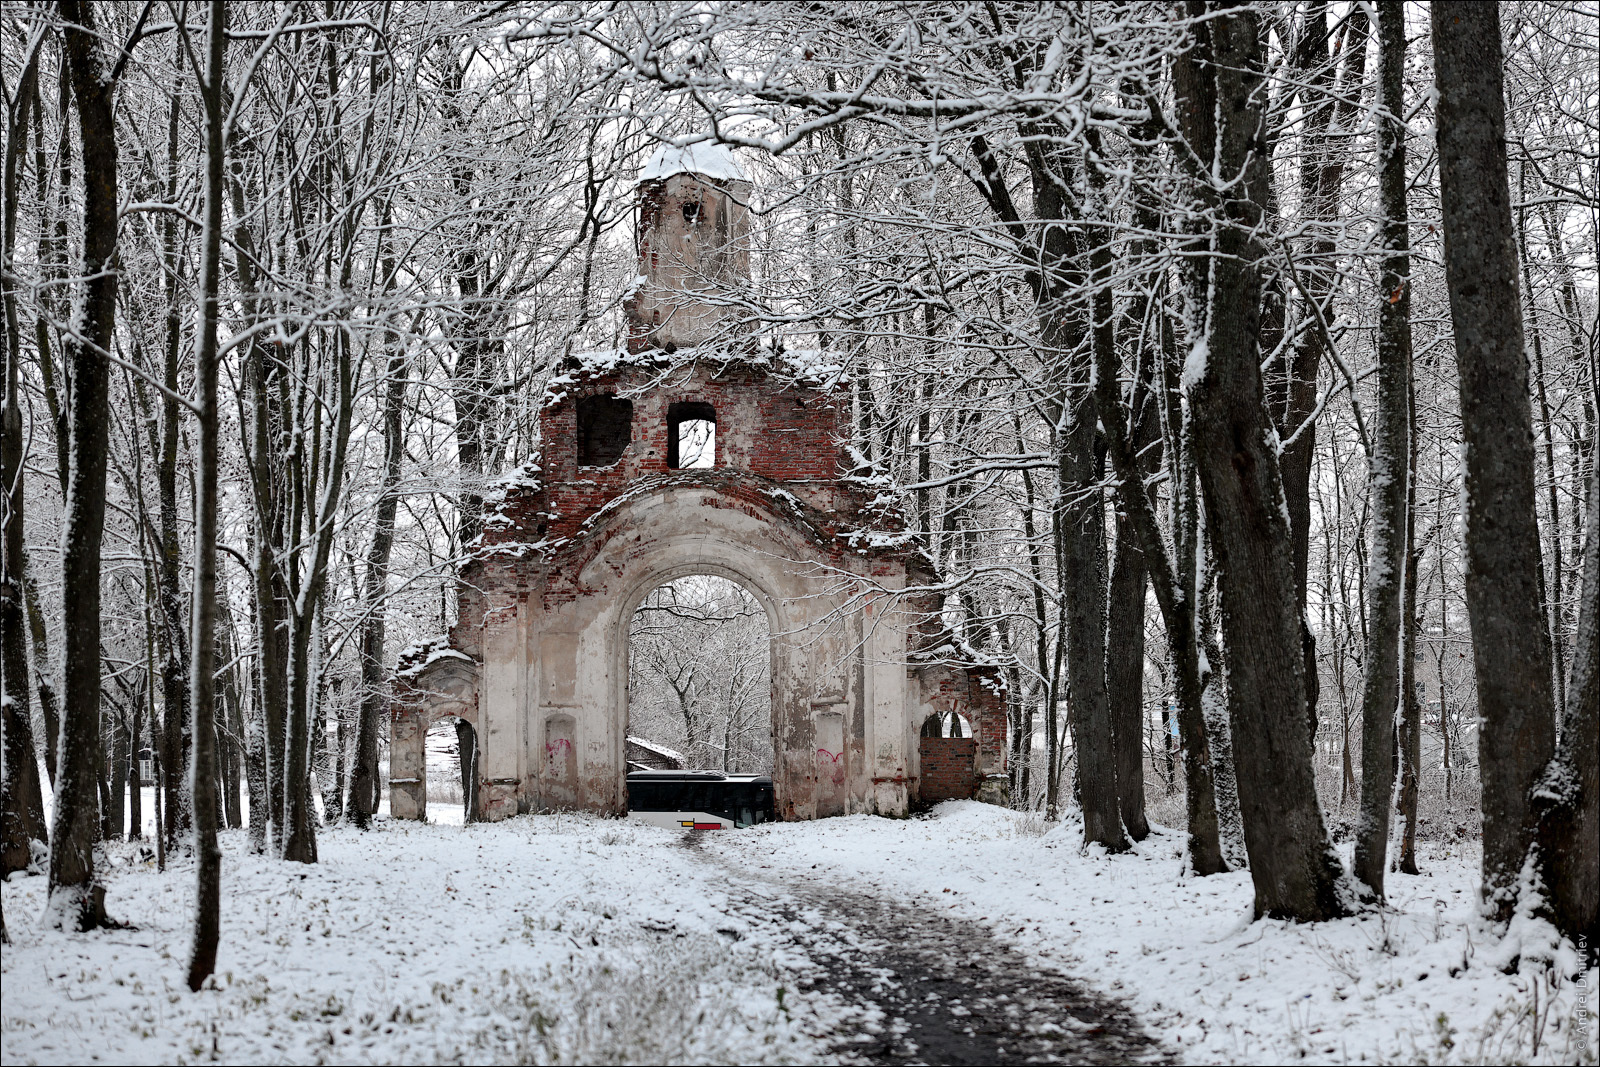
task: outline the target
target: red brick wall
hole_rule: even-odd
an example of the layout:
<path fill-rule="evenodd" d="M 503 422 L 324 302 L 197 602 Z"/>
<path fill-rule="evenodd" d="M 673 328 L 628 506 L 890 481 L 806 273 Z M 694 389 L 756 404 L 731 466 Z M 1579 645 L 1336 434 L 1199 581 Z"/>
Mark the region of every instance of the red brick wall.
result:
<path fill-rule="evenodd" d="M 970 799 L 976 790 L 975 758 L 977 749 L 977 740 L 970 738 L 947 738 L 921 737 L 919 741 L 921 766 L 920 785 L 920 799 L 926 805 L 949 799 Z"/>
<path fill-rule="evenodd" d="M 848 459 L 841 444 L 848 431 L 846 408 L 829 392 L 772 379 L 762 367 L 696 365 L 668 374 L 664 383 L 651 388 L 659 369 L 628 367 L 607 373 L 577 375 L 579 380 L 565 386 L 565 396 L 542 411 L 542 445 L 536 489 L 513 488 L 486 523 L 485 546 L 578 537 L 593 514 L 649 477 L 668 475 L 701 480 L 727 492 L 725 472 L 745 472 L 779 484 L 790 483 L 806 501 L 826 509 L 830 520 L 854 525 L 864 499 L 854 486 L 839 480 Z M 633 393 L 630 441 L 617 463 L 603 467 L 578 467 L 577 398 L 586 396 Z M 667 465 L 670 405 L 679 401 L 710 403 L 716 412 L 716 466 L 713 470 L 673 471 Z M 770 511 L 776 501 L 764 496 L 751 502 Z"/>

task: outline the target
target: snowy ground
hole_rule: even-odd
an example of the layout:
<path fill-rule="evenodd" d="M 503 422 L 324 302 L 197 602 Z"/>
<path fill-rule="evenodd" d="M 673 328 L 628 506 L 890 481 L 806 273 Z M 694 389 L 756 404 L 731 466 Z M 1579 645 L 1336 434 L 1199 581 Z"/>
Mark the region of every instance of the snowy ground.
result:
<path fill-rule="evenodd" d="M 861 816 L 711 835 L 689 850 L 677 832 L 623 822 L 554 815 L 467 828 L 386 823 L 375 833 L 325 832 L 314 868 L 244 856 L 240 834 L 228 834 L 223 939 L 217 987 L 192 997 L 182 987 L 193 872 L 184 866 L 160 875 L 130 847 L 113 846 L 109 909 L 135 928 L 81 937 L 39 930 L 44 879 L 15 876 L 2 893 L 14 943 L 1 954 L 0 1058 L 5 1062 L 819 1062 L 836 1058 L 839 1035 L 883 1021 L 829 985 L 818 962 L 851 950 L 871 954 L 873 941 L 840 935 L 826 953 L 794 918 L 816 910 L 778 905 L 786 898 L 861 900 L 863 893 L 897 901 L 908 925 L 938 912 L 1015 948 L 1041 970 L 1062 970 L 1128 1006 L 1169 1057 L 1188 1062 L 1596 1062 L 1596 972 L 1555 989 L 1497 970 L 1472 913 L 1477 856 L 1442 848 L 1423 856 L 1424 876 L 1391 876 L 1392 911 L 1311 927 L 1248 921 L 1249 877 L 1184 878 L 1177 835 L 1159 834 L 1125 857 L 1083 852 L 1075 824 L 1050 830 L 1026 816 L 967 803 L 942 805 L 934 818 L 894 821 Z"/>
<path fill-rule="evenodd" d="M 44 878 L 14 878 L 4 888 L 4 908 L 15 945 L 3 948 L 0 1056 L 5 1063 L 346 1062 L 421 1063 L 808 1062 L 824 1053 L 812 1035 L 829 1029 L 813 1012 L 828 1007 L 825 998 L 786 996 L 807 961 L 788 958 L 770 942 L 747 938 L 669 830 L 570 816 L 528 819 L 466 828 L 386 822 L 381 832 L 331 831 L 319 838 L 320 863 L 304 867 L 245 855 L 240 833 L 225 834 L 224 909 L 217 987 L 190 996 L 184 984 L 193 867 L 158 873 L 132 849 L 114 846 L 107 908 L 135 928 L 83 936 L 45 932 L 31 921 L 43 908 Z"/>
<path fill-rule="evenodd" d="M 866 817 L 776 827 L 765 835 L 717 837 L 715 847 L 728 854 L 794 871 L 830 869 L 832 876 L 936 901 L 947 911 L 988 926 L 1038 964 L 1078 975 L 1129 1004 L 1178 1060 L 1197 1063 L 1366 1062 L 1596 1062 L 1597 970 L 1553 990 L 1521 975 L 1506 975 L 1487 963 L 1486 931 L 1474 917 L 1479 854 L 1453 844 L 1423 849 L 1420 876 L 1389 875 L 1390 910 L 1334 923 L 1298 926 L 1276 921 L 1248 922 L 1252 895 L 1247 872 L 1197 879 L 1182 874 L 1180 834 L 1160 830 L 1131 854 L 1111 857 L 1081 848 L 1081 828 L 1073 822 L 1049 830 L 1035 819 L 965 801 L 941 805 L 935 819 L 894 822 Z"/>

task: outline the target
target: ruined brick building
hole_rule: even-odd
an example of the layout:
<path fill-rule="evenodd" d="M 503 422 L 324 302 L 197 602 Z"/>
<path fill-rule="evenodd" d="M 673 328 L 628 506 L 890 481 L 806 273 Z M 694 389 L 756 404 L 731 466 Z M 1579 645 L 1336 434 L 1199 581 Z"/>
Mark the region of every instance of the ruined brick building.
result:
<path fill-rule="evenodd" d="M 749 183 L 725 148 L 660 151 L 637 184 L 639 277 L 626 309 L 631 334 L 626 350 L 572 361 L 546 391 L 539 461 L 493 495 L 480 544 L 462 574 L 457 623 L 448 639 L 402 660 L 392 720 L 391 809 L 396 818 L 426 816 L 423 735 L 431 721 L 457 715 L 477 731 L 476 809 L 483 819 L 562 808 L 615 812 L 626 810 L 629 622 L 645 595 L 665 582 L 691 574 L 718 574 L 745 585 L 766 609 L 770 631 L 775 794 L 780 818 L 807 819 L 850 812 L 904 815 L 917 803 L 997 789 L 1005 758 L 1005 703 L 998 672 L 943 662 L 952 644 L 938 629 L 939 602 L 903 591 L 933 584 L 928 560 L 875 487 L 849 476 L 850 389 L 753 340 L 737 295 L 748 278 Z M 710 465 L 686 469 L 679 461 L 686 426 L 715 425 Z M 931 716 L 970 722 L 970 737 L 922 736 Z"/>

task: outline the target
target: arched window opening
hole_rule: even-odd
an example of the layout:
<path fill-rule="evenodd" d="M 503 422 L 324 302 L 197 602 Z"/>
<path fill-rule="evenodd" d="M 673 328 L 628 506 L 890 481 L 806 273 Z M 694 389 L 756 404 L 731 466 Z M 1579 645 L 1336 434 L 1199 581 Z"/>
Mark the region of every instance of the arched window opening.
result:
<path fill-rule="evenodd" d="M 951 711 L 931 713 L 924 721 L 920 730 L 920 736 L 926 738 L 970 738 L 974 736 L 970 720 L 959 712 Z"/>
<path fill-rule="evenodd" d="M 668 410 L 669 433 L 668 448 L 668 467 L 674 469 L 708 469 L 716 466 L 716 415 L 712 404 L 695 401 L 684 401 L 670 404 Z"/>
<path fill-rule="evenodd" d="M 607 394 L 579 398 L 576 404 L 578 465 L 592 467 L 611 466 L 621 459 L 631 439 L 632 400 Z"/>
<path fill-rule="evenodd" d="M 629 630 L 629 760 L 642 763 L 640 769 L 677 765 L 672 769 L 721 771 L 730 774 L 772 774 L 773 764 L 771 693 L 771 636 L 764 608 L 751 592 L 733 580 L 713 575 L 694 575 L 670 581 L 652 591 L 636 611 Z"/>
<path fill-rule="evenodd" d="M 448 716 L 430 724 L 424 739 L 426 795 L 430 822 L 457 825 L 476 820 L 478 746 L 474 727 L 464 719 Z"/>

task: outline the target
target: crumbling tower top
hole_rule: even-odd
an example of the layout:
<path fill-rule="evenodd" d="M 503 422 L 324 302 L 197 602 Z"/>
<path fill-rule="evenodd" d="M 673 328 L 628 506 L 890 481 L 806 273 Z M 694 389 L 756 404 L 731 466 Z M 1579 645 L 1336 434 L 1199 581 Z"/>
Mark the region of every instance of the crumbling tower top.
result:
<path fill-rule="evenodd" d="M 656 348 L 666 351 L 731 343 L 740 314 L 738 292 L 749 278 L 749 180 L 727 145 L 701 143 L 681 148 L 663 145 L 639 173 L 636 189 L 639 280 L 626 308 L 629 324 L 629 349 L 636 352 Z"/>

